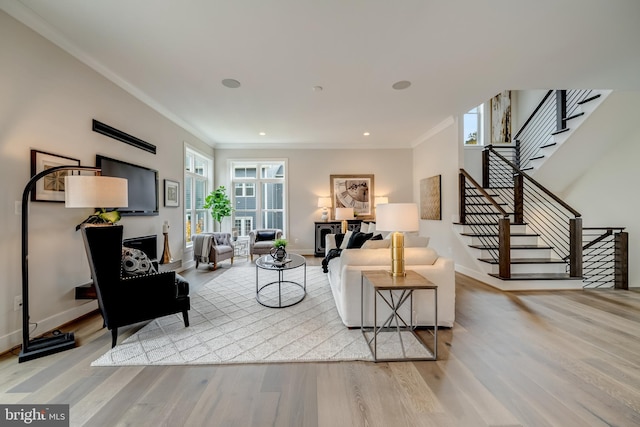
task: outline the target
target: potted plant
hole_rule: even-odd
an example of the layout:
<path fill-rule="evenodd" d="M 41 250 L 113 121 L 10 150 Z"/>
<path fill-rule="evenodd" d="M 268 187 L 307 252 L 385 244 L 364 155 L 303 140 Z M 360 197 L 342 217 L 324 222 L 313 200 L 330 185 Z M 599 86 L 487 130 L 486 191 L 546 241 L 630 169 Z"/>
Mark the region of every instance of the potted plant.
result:
<path fill-rule="evenodd" d="M 219 187 L 206 196 L 203 208 L 210 210 L 211 215 L 215 222 L 219 223 L 221 229 L 222 220 L 226 217 L 232 216 L 233 208 L 230 200 L 226 193 L 226 189 L 223 185 Z"/>
<path fill-rule="evenodd" d="M 103 208 L 91 214 L 88 218 L 87 218 L 81 223 L 76 226 L 76 231 L 80 229 L 84 224 L 113 225 L 121 219 L 121 214 L 116 210 L 111 211 L 107 211 Z"/>
<path fill-rule="evenodd" d="M 277 261 L 281 261 L 285 260 L 287 254 L 285 249 L 287 244 L 287 240 L 285 239 L 276 239 L 273 244 L 273 248 L 270 252 L 273 258 Z"/>

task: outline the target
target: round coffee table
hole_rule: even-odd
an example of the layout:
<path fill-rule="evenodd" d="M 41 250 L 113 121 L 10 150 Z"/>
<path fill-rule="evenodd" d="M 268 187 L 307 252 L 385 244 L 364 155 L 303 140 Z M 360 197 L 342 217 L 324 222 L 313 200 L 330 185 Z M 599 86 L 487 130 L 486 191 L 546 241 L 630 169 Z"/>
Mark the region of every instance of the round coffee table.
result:
<path fill-rule="evenodd" d="M 256 299 L 261 305 L 272 308 L 283 308 L 292 306 L 301 302 L 306 297 L 306 261 L 303 256 L 296 254 L 287 254 L 286 260 L 282 263 L 275 261 L 271 255 L 266 255 L 262 256 L 256 260 Z M 284 271 L 300 268 L 304 269 L 302 282 L 284 279 Z M 278 279 L 261 285 L 259 279 L 259 274 L 260 270 L 268 270 L 277 272 Z"/>

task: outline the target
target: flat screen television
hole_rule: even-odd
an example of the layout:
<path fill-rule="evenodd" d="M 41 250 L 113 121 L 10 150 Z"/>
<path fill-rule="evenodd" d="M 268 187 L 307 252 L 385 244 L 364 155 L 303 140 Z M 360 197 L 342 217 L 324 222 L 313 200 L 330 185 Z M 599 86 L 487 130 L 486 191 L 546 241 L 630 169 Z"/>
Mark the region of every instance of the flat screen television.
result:
<path fill-rule="evenodd" d="M 100 155 L 96 155 L 96 167 L 101 168 L 103 176 L 108 176 L 126 178 L 128 181 L 128 207 L 119 207 L 118 210 L 123 216 L 153 216 L 159 214 L 158 188 L 159 184 L 158 177 L 158 171 Z"/>

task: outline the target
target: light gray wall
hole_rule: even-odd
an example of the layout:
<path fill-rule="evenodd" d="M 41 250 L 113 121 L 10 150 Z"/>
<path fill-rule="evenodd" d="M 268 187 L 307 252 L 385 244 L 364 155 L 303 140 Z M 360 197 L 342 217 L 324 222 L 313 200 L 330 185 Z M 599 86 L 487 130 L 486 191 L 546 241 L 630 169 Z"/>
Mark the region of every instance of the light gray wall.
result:
<path fill-rule="evenodd" d="M 314 221 L 319 221 L 322 210 L 317 207 L 317 198 L 330 196 L 330 174 L 374 174 L 374 196 L 388 196 L 390 202 L 407 202 L 412 200 L 412 149 L 359 150 L 291 149 L 247 150 L 215 149 L 215 186 L 222 185 L 230 188 L 229 161 L 244 159 L 288 159 L 289 206 L 290 210 L 287 239 L 291 242 L 287 249 L 304 254 L 312 254 L 314 246 Z"/>
<path fill-rule="evenodd" d="M 163 208 L 162 203 L 162 179 L 170 179 L 183 182 L 183 142 L 187 141 L 213 155 L 213 150 L 193 136 L 163 117 L 57 47 L 4 13 L 0 11 L 0 94 L 0 170 L 3 178 L 0 205 L 0 352 L 21 342 L 21 312 L 13 310 L 14 297 L 21 294 L 21 217 L 15 213 L 15 202 L 21 200 L 23 190 L 30 177 L 30 150 L 34 149 L 79 159 L 84 166 L 95 165 L 95 155 L 100 154 L 159 170 L 160 183 L 160 215 L 149 217 L 126 217 L 122 219 L 126 237 L 155 234 L 162 238 L 162 221 L 170 221 L 170 240 L 172 255 L 177 259 L 182 258 L 183 241 L 183 208 Z M 33 336 L 69 321 L 97 307 L 95 302 L 74 300 L 74 287 L 91 280 L 80 233 L 75 231 L 75 226 L 92 213 L 92 209 L 65 209 L 62 203 L 31 202 L 29 217 L 30 320 L 38 325 Z M 158 146 L 157 156 L 91 131 L 91 125 L 94 118 Z M 163 250 L 159 239 L 159 253 Z"/>

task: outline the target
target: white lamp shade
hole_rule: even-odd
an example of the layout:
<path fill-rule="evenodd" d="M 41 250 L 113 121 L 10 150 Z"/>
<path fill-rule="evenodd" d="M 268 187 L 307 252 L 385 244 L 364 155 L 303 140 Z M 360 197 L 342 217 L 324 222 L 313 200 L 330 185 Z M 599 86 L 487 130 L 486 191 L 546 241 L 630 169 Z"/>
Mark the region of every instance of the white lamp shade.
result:
<path fill-rule="evenodd" d="M 335 211 L 335 219 L 338 220 L 345 220 L 354 219 L 354 209 L 352 208 L 336 208 Z"/>
<path fill-rule="evenodd" d="M 380 196 L 382 197 L 375 197 L 374 200 L 374 206 L 376 207 L 379 205 L 384 204 L 388 204 L 388 197 Z"/>
<path fill-rule="evenodd" d="M 127 179 L 114 177 L 98 176 L 69 175 L 65 177 L 65 207 L 70 208 L 115 208 L 128 207 L 128 186 Z"/>
<path fill-rule="evenodd" d="M 317 207 L 322 208 L 327 208 L 332 207 L 331 197 L 319 197 L 318 200 Z"/>
<path fill-rule="evenodd" d="M 417 204 L 413 203 L 390 203 L 379 205 L 376 209 L 376 230 L 382 231 L 399 232 L 419 231 L 419 217 Z"/>

